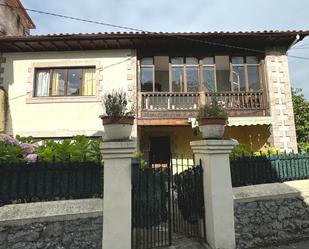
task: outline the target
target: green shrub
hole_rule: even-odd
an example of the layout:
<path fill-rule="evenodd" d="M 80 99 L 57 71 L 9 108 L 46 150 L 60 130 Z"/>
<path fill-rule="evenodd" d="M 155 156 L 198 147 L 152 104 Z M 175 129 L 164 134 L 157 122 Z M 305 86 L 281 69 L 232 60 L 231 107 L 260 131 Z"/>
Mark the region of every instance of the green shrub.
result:
<path fill-rule="evenodd" d="M 309 141 L 308 143 L 300 142 L 302 143 L 298 143 L 298 146 L 299 152 L 304 153 L 308 153 L 309 151 Z"/>
<path fill-rule="evenodd" d="M 222 104 L 218 102 L 216 98 L 213 98 L 211 104 L 207 104 L 199 108 L 197 119 L 198 120 L 205 118 L 210 118 L 227 119 L 228 117 L 228 113 Z"/>
<path fill-rule="evenodd" d="M 101 155 L 99 146 L 102 139 L 96 139 L 92 140 L 84 136 L 79 135 L 74 137 L 71 139 L 65 139 L 61 141 L 49 140 L 44 141 L 43 145 L 36 147 L 36 152 L 38 153 L 39 157 L 46 161 L 53 161 L 51 160 L 60 161 L 101 161 Z"/>
<path fill-rule="evenodd" d="M 250 150 L 249 150 L 247 145 L 245 144 L 239 144 L 235 146 L 231 154 L 236 157 L 238 157 L 250 155 Z"/>
<path fill-rule="evenodd" d="M 128 103 L 126 95 L 126 93 L 122 91 L 117 92 L 115 90 L 110 93 L 105 95 L 104 98 L 103 102 L 105 109 L 106 115 L 109 116 L 117 117 L 122 116 L 133 116 L 134 112 L 133 108 L 129 111 L 127 107 Z"/>

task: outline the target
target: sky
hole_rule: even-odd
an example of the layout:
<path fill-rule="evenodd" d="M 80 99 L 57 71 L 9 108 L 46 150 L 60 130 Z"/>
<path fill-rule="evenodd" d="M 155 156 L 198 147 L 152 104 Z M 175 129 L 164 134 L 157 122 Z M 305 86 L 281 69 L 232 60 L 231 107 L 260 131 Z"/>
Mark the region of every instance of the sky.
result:
<path fill-rule="evenodd" d="M 27 8 L 59 13 L 60 14 L 136 28 L 142 30 L 159 32 L 160 31 L 206 32 L 211 31 L 240 31 L 285 30 L 309 30 L 309 0 L 202 0 L 157 0 L 153 1 L 141 0 L 90 0 L 86 1 L 82 0 L 57 0 L 49 1 L 27 0 L 22 0 L 24 6 Z M 100 25 L 86 23 L 70 20 L 29 12 L 37 27 L 31 34 L 62 33 L 96 32 L 115 31 L 126 31 L 126 30 L 107 27 Z M 298 56 L 307 57 L 308 61 L 289 57 L 289 66 L 291 83 L 294 88 L 302 88 L 307 99 L 309 99 L 309 36 L 288 51 L 288 54 Z"/>

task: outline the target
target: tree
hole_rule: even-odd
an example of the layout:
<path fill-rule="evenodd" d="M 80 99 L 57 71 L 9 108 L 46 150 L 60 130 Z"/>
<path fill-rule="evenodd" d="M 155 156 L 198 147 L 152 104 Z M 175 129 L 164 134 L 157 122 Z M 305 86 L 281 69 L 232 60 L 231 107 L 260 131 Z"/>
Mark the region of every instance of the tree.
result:
<path fill-rule="evenodd" d="M 292 89 L 292 96 L 294 113 L 296 130 L 298 145 L 301 150 L 301 151 L 305 151 L 309 152 L 309 101 L 305 99 L 303 92 L 302 94 L 302 89 Z"/>

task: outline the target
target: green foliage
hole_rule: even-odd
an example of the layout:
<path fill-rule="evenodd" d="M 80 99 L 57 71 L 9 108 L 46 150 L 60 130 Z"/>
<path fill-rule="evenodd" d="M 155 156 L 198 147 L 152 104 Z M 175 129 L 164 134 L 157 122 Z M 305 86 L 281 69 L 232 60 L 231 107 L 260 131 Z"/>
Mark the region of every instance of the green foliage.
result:
<path fill-rule="evenodd" d="M 131 116 L 134 114 L 134 110 L 128 111 L 127 107 L 128 103 L 126 95 L 126 93 L 121 91 L 117 92 L 118 91 L 112 91 L 112 93 L 106 94 L 104 98 L 104 104 L 107 117 L 108 116 L 118 117 L 121 116 Z"/>
<path fill-rule="evenodd" d="M 36 152 L 38 153 L 39 157 L 46 161 L 53 161 L 51 160 L 60 161 L 99 161 L 101 156 L 100 151 L 99 145 L 102 140 L 100 139 L 92 140 L 84 136 L 76 136 L 71 139 L 66 139 L 61 141 L 49 140 L 44 141 L 43 145 L 36 148 Z"/>
<path fill-rule="evenodd" d="M 302 142 L 298 143 L 298 146 L 301 153 L 308 153 L 309 151 L 309 142 L 305 143 Z"/>
<path fill-rule="evenodd" d="M 231 154 L 236 157 L 238 157 L 250 155 L 250 150 L 249 150 L 247 145 L 245 144 L 239 144 L 235 146 Z"/>
<path fill-rule="evenodd" d="M 213 98 L 211 104 L 207 104 L 201 107 L 200 108 L 198 112 L 197 119 L 198 120 L 205 118 L 212 118 L 227 119 L 228 117 L 228 113 L 222 104 L 218 102 L 216 98 Z"/>
<path fill-rule="evenodd" d="M 305 145 L 309 143 L 309 101 L 305 99 L 301 89 L 292 89 L 292 95 L 294 114 L 297 137 L 297 140 L 299 144 L 300 149 L 307 149 L 305 148 L 309 145 Z"/>
<path fill-rule="evenodd" d="M 16 135 L 16 139 L 21 142 L 24 143 L 28 143 L 32 144 L 38 141 L 39 140 L 35 139 L 31 136 L 25 137 L 18 135 Z"/>
<path fill-rule="evenodd" d="M 278 149 L 274 147 L 272 147 L 267 144 L 265 145 L 264 145 L 260 151 L 254 153 L 254 155 L 258 156 L 263 155 L 263 156 L 270 155 L 274 155 L 279 153 Z"/>
<path fill-rule="evenodd" d="M 142 169 L 142 170 L 146 168 L 148 166 L 146 161 L 142 159 L 143 154 L 139 151 L 135 151 L 133 154 L 134 159 L 135 158 L 138 158 L 140 163 L 139 164 L 140 169 Z"/>
<path fill-rule="evenodd" d="M 9 162 L 11 163 L 25 161 L 23 154 L 24 154 L 24 149 L 17 145 L 4 142 L 6 141 L 0 141 L 0 163 L 3 162 Z"/>

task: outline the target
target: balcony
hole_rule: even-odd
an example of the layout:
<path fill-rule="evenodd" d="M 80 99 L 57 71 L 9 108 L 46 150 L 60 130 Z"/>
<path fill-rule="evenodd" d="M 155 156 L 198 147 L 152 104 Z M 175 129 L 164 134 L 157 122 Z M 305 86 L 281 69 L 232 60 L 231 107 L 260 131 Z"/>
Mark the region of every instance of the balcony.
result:
<path fill-rule="evenodd" d="M 173 119 L 178 118 L 191 118 L 196 116 L 198 109 L 202 104 L 211 102 L 214 97 L 226 108 L 229 113 L 229 116 L 233 117 L 256 116 L 265 116 L 266 114 L 267 105 L 263 91 L 250 91 L 248 92 L 188 92 L 184 93 L 166 92 L 139 92 L 139 118 L 143 119 L 160 118 Z"/>

